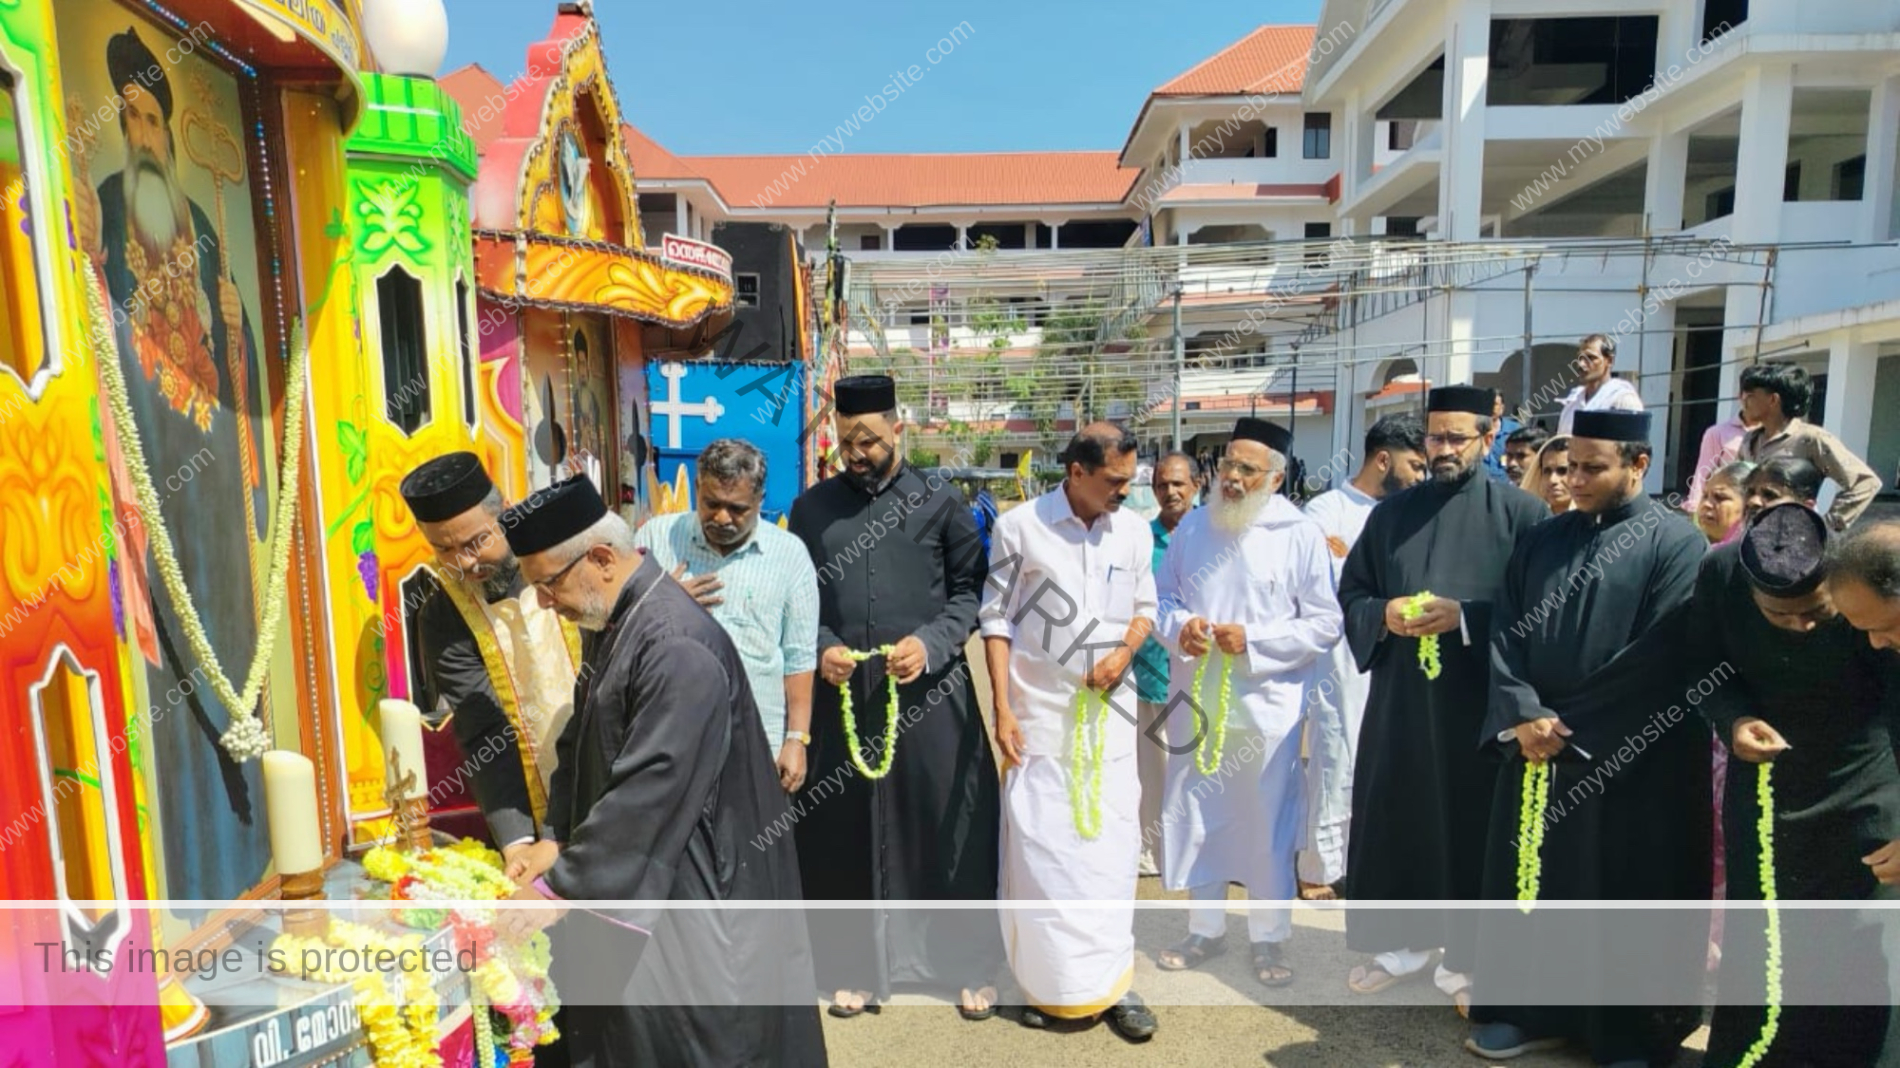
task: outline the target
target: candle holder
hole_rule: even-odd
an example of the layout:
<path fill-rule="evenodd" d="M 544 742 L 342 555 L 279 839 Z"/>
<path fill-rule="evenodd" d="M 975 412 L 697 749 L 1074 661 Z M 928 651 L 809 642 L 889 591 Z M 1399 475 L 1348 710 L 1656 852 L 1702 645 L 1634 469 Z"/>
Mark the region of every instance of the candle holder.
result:
<path fill-rule="evenodd" d="M 400 852 L 422 852 L 433 846 L 426 794 L 417 792 L 417 771 L 403 769 L 398 749 L 391 747 L 388 754 L 385 800 L 390 809 L 394 826 L 393 847 Z"/>
<path fill-rule="evenodd" d="M 294 908 L 286 907 L 283 912 L 282 922 L 283 932 L 293 937 L 309 939 L 320 938 L 327 934 L 329 926 L 329 910 L 324 908 Z M 320 870 L 284 875 L 280 877 L 280 898 L 284 901 L 326 901 L 323 876 Z"/>

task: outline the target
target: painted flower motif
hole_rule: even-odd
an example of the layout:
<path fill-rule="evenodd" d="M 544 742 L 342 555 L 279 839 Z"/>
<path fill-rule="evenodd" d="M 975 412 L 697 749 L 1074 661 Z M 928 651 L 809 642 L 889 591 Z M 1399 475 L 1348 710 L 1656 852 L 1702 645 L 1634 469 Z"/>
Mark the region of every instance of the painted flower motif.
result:
<path fill-rule="evenodd" d="M 365 223 L 361 244 L 362 251 L 371 255 L 380 254 L 391 246 L 412 255 L 424 253 L 431 245 L 419 232 L 423 209 L 417 199 L 419 184 L 387 182 L 379 184 L 359 180 L 355 183 L 358 211 Z"/>

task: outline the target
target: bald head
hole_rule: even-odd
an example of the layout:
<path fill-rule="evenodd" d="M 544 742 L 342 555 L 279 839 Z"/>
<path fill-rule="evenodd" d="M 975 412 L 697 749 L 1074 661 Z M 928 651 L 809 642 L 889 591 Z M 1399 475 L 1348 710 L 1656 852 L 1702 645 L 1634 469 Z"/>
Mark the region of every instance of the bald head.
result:
<path fill-rule="evenodd" d="M 1866 632 L 1871 643 L 1878 648 L 1900 650 L 1900 522 L 1890 521 L 1860 524 L 1831 543 L 1827 561 L 1829 590 L 1837 610 L 1856 628 Z"/>

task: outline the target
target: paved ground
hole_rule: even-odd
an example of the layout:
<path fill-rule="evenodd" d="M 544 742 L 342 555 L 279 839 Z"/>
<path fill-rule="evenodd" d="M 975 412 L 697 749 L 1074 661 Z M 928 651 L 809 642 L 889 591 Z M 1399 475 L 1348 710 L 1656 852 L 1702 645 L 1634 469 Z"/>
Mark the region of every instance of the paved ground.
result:
<path fill-rule="evenodd" d="M 1105 1024 L 1067 1033 L 1032 1031 L 1003 1016 L 979 1023 L 964 1022 L 945 1000 L 901 993 L 881 1013 L 844 1020 L 824 1016 L 831 1063 L 843 1067 L 921 1064 L 946 1068 L 1054 1068 L 1062 1066 L 1193 1064 L 1194 1068 L 1439 1068 L 1474 1068 L 1485 1063 L 1461 1048 L 1468 1026 L 1428 980 L 1407 983 L 1363 999 L 1346 991 L 1345 976 L 1357 959 L 1344 946 L 1343 913 L 1306 909 L 1295 914 L 1295 936 L 1288 963 L 1298 975 L 1294 986 L 1269 992 L 1249 972 L 1244 918 L 1230 913 L 1229 951 L 1201 969 L 1180 974 L 1158 970 L 1153 955 L 1185 933 L 1185 913 L 1170 909 L 1137 910 L 1136 990 L 1154 1007 L 1161 1027 L 1155 1038 L 1139 1046 L 1127 1043 Z M 1562 1051 L 1519 1058 L 1508 1063 L 1525 1068 L 1581 1068 L 1591 1061 L 1576 1052 Z M 969 653 L 979 697 L 987 713 L 989 685 L 979 643 L 971 641 Z M 1164 892 L 1157 879 L 1143 878 L 1138 893 L 1143 900 L 1183 900 L 1185 895 Z M 1692 1037 L 1689 1046 L 1700 1049 L 1707 1030 Z M 1680 1063 L 1695 1064 L 1696 1053 L 1686 1051 Z"/>

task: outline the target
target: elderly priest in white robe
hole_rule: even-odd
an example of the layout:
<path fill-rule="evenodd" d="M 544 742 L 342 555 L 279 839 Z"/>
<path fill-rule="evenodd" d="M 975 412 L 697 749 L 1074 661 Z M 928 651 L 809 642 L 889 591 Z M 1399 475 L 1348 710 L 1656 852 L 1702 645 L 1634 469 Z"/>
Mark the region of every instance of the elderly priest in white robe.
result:
<path fill-rule="evenodd" d="M 1010 965 L 1026 1000 L 1020 1022 L 1031 1027 L 1105 1016 L 1123 1038 L 1140 1042 L 1153 1036 L 1157 1021 L 1131 987 L 1134 969 L 1133 900 L 1136 894 L 1139 843 L 1136 693 L 1130 668 L 1136 651 L 1152 631 L 1156 602 L 1152 571 L 1152 535 L 1142 518 L 1120 508 L 1135 474 L 1136 439 L 1112 423 L 1084 426 L 1061 456 L 1068 474 L 1061 486 L 1001 516 L 992 535 L 991 568 L 979 619 L 992 686 L 997 741 L 1005 760 L 1000 900 L 1102 901 L 1102 906 L 1005 909 L 1001 917 Z"/>
<path fill-rule="evenodd" d="M 1159 639 L 1173 650 L 1170 702 L 1163 714 L 1171 752 L 1163 810 L 1164 884 L 1170 890 L 1188 890 L 1192 901 L 1187 939 L 1160 954 L 1158 964 L 1169 971 L 1196 967 L 1225 950 L 1227 884 L 1242 883 L 1253 899 L 1287 901 L 1296 895 L 1296 854 L 1304 831 L 1305 807 L 1299 732 L 1305 702 L 1326 667 L 1325 655 L 1342 637 L 1343 616 L 1335 596 L 1330 552 L 1324 531 L 1277 491 L 1286 478 L 1290 431 L 1262 419 L 1241 418 L 1219 464 L 1215 491 L 1205 507 L 1187 516 L 1175 533 L 1156 580 L 1160 601 Z M 1294 980 L 1284 952 L 1292 932 L 1288 907 L 1249 909 L 1248 924 L 1252 971 L 1266 987 L 1285 986 Z"/>
<path fill-rule="evenodd" d="M 765 833 L 784 824 L 789 812 L 741 657 L 725 629 L 635 543 L 627 524 L 608 509 L 586 476 L 550 485 L 502 514 L 506 536 L 541 604 L 598 636 L 577 686 L 574 714 L 559 741 L 559 759 L 549 792 L 547 834 L 509 874 L 525 885 L 515 898 L 542 905 L 505 911 L 500 926 L 511 937 L 550 917 L 551 901 L 574 904 L 552 935 L 554 975 L 564 1002 L 564 1027 L 575 1065 L 734 1065 L 820 1068 L 827 1062 L 820 1018 L 810 996 L 810 958 L 793 840 Z"/>

